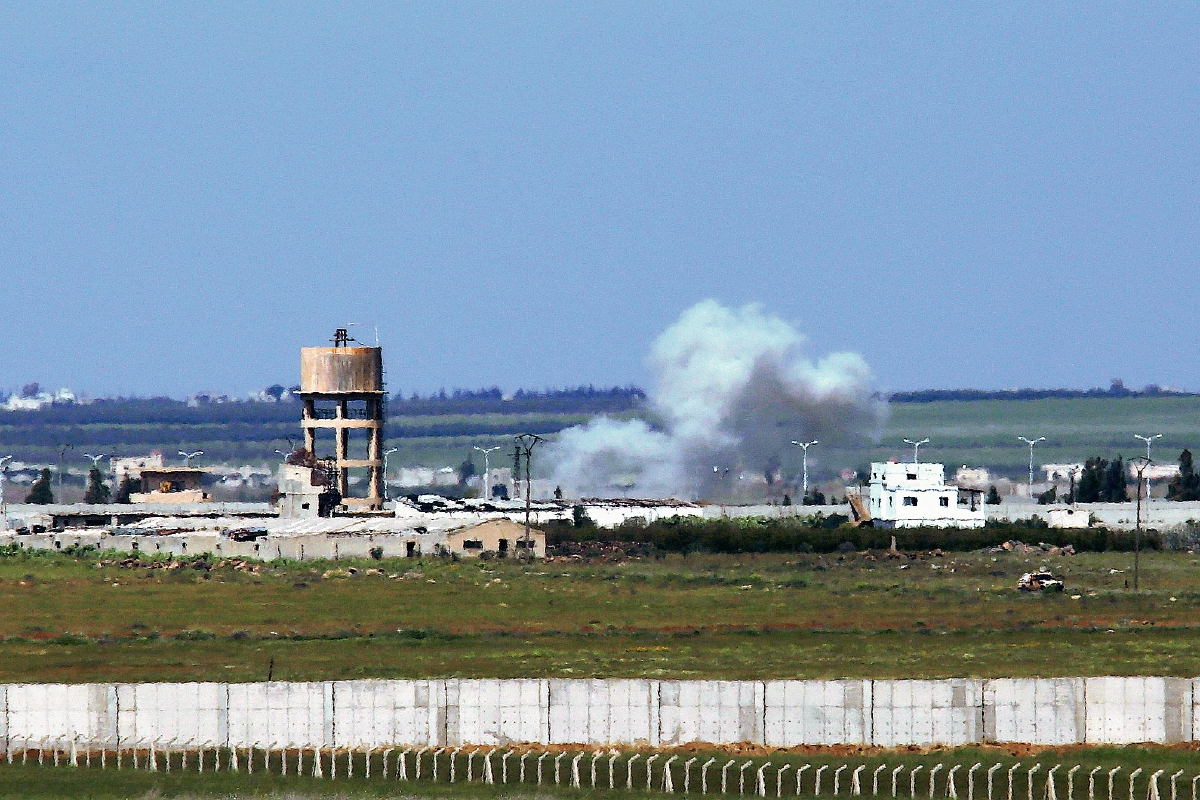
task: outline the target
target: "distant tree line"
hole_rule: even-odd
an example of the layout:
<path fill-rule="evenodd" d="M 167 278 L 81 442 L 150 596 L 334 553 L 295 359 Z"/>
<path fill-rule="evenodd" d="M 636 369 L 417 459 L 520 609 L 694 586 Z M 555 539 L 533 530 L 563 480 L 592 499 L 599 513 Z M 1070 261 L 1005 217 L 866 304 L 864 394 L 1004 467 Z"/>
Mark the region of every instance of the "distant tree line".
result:
<path fill-rule="evenodd" d="M 1001 390 L 945 389 L 922 390 L 890 393 L 880 398 L 895 403 L 928 403 L 940 401 L 1027 400 L 1058 398 L 1113 398 L 1169 396 L 1176 397 L 1196 397 L 1196 393 L 1165 389 L 1152 383 L 1140 390 L 1127 389 L 1121 380 L 1115 378 L 1108 389 L 1096 388 L 1084 390 L 1062 389 L 1037 389 L 1029 388 Z"/>
<path fill-rule="evenodd" d="M 149 398 L 107 398 L 85 403 L 48 404 L 36 410 L 22 411 L 0 411 L 0 426 L 34 428 L 47 426 L 110 425 L 260 425 L 272 422 L 294 424 L 299 414 L 296 404 L 257 401 L 205 402 L 196 403 L 164 397 Z M 566 389 L 518 390 L 507 400 L 497 386 L 490 389 L 442 391 L 426 396 L 392 397 L 386 405 L 391 415 L 431 416 L 482 413 L 518 414 L 523 413 L 597 413 L 626 411 L 638 408 L 646 399 L 645 392 L 636 387 L 599 388 L 586 386 Z"/>
<path fill-rule="evenodd" d="M 645 391 L 633 386 L 598 388 L 589 385 L 563 389 L 529 390 L 519 389 L 506 399 L 504 393 L 497 387 L 474 390 L 456 389 L 448 393 L 444 389 L 426 396 L 414 392 L 408 398 L 398 395 L 389 400 L 388 409 L 391 414 L 420 416 L 433 415 L 495 413 L 613 413 L 637 409 L 646 401 Z"/>

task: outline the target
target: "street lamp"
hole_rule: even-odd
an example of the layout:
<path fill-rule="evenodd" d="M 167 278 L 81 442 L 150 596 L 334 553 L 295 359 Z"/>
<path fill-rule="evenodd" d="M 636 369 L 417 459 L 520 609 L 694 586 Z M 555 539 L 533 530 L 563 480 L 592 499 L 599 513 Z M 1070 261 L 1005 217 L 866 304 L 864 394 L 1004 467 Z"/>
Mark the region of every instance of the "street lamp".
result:
<path fill-rule="evenodd" d="M 1163 434 L 1159 433 L 1151 436 L 1143 436 L 1135 434 L 1134 438 L 1144 441 L 1146 445 L 1146 459 L 1148 463 L 1151 461 L 1151 445 L 1153 441 L 1158 438 L 1162 438 Z M 1146 489 L 1146 495 L 1147 503 L 1149 503 L 1150 497 L 1150 493 L 1149 478 L 1147 478 Z"/>
<path fill-rule="evenodd" d="M 478 446 L 473 446 L 473 449 L 484 454 L 485 462 L 484 487 L 484 500 L 491 500 L 490 485 L 490 452 L 501 449 L 501 445 L 490 448 L 482 448 Z"/>
<path fill-rule="evenodd" d="M 383 492 L 385 500 L 390 499 L 388 496 L 387 475 L 388 469 L 388 458 L 390 454 L 398 451 L 398 448 L 385 449 L 383 456 Z"/>
<path fill-rule="evenodd" d="M 820 443 L 816 440 L 809 442 L 801 442 L 793 440 L 791 444 L 802 448 L 803 452 L 802 463 L 803 461 L 803 479 L 802 506 L 804 503 L 804 498 L 808 498 L 808 481 L 807 452 L 809 447 Z"/>
<path fill-rule="evenodd" d="M 724 478 L 727 478 L 731 468 L 724 468 L 723 470 L 718 466 L 714 465 L 713 470 L 717 484 L 718 491 L 722 490 L 721 484 Z M 722 499 L 721 508 L 722 517 L 726 517 L 726 512 L 724 499 Z M 724 498 L 723 491 L 721 497 Z"/>
<path fill-rule="evenodd" d="M 1137 500 L 1136 511 L 1135 544 L 1134 585 L 1135 592 L 1139 589 L 1140 544 L 1141 534 L 1141 493 L 1143 473 L 1152 462 L 1149 458 L 1138 457 L 1130 460 L 1140 463 L 1137 469 Z"/>
<path fill-rule="evenodd" d="M 1033 487 L 1032 489 L 1034 470 L 1034 448 L 1037 443 L 1045 441 L 1045 437 L 1039 437 L 1033 440 L 1021 436 L 1017 438 L 1029 445 L 1029 495 L 1032 500 L 1033 496 Z"/>
<path fill-rule="evenodd" d="M 103 454 L 95 455 L 85 452 L 84 455 L 92 461 L 92 468 L 98 471 L 98 463 L 105 458 L 111 458 L 111 454 Z M 90 485 L 90 473 L 88 480 Z"/>
<path fill-rule="evenodd" d="M 912 445 L 914 448 L 914 464 L 918 463 L 919 451 L 919 447 L 930 442 L 929 437 L 918 441 L 914 441 L 906 438 L 902 442 Z"/>
<path fill-rule="evenodd" d="M 203 455 L 204 451 L 199 450 L 189 453 L 180 450 L 178 454 L 186 459 L 186 466 L 190 468 L 192 465 L 192 460 L 196 457 Z"/>
<path fill-rule="evenodd" d="M 0 459 L 0 530 L 7 530 L 7 525 L 6 504 L 4 500 L 4 482 L 7 471 L 6 463 L 14 457 L 11 454 Z"/>

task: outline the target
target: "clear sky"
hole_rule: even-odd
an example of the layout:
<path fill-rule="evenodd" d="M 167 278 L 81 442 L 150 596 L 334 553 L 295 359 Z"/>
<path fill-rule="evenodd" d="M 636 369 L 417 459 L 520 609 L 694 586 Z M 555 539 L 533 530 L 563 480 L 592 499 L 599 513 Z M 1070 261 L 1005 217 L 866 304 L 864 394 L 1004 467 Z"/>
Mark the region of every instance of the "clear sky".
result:
<path fill-rule="evenodd" d="M 0 6 L 0 302 L 6 334 L 0 347 L 0 388 L 34 381 L 96 393 L 237 393 L 298 379 L 298 347 L 323 342 L 346 321 L 368 342 L 378 324 L 392 390 L 645 383 L 649 342 L 683 310 L 705 297 L 731 304 L 761 302 L 808 334 L 814 354 L 851 348 L 864 354 L 881 389 L 1106 385 L 1111 377 L 1199 389 L 1200 7 L 1189 3 L 1101 4 L 774 4 L 750 3 L 209 4 Z"/>

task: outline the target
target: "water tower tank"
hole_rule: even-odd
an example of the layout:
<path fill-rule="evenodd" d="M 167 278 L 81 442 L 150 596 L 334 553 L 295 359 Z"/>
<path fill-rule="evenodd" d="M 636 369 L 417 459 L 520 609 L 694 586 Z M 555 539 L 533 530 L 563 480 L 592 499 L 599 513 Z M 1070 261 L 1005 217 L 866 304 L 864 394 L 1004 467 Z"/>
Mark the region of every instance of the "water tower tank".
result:
<path fill-rule="evenodd" d="M 384 392 L 382 350 L 378 347 L 308 347 L 301 350 L 301 393 L 332 394 L 351 394 L 380 393 Z"/>

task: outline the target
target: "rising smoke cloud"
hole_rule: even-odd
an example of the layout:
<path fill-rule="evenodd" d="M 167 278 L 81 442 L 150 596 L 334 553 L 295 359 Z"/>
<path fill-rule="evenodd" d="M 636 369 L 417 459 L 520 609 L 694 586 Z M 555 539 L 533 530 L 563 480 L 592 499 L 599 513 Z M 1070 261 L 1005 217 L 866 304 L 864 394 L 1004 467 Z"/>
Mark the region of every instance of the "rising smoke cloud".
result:
<path fill-rule="evenodd" d="M 712 489 L 713 466 L 762 472 L 793 439 L 816 440 L 833 447 L 865 444 L 879 425 L 881 407 L 871 399 L 869 369 L 860 355 L 848 352 L 835 353 L 813 361 L 802 353 L 806 338 L 789 323 L 765 312 L 759 303 L 731 309 L 714 300 L 705 300 L 688 309 L 656 339 L 647 361 L 655 375 L 649 421 L 602 418 L 562 431 L 547 453 L 553 481 L 574 497 L 622 496 L 695 498 Z"/>

